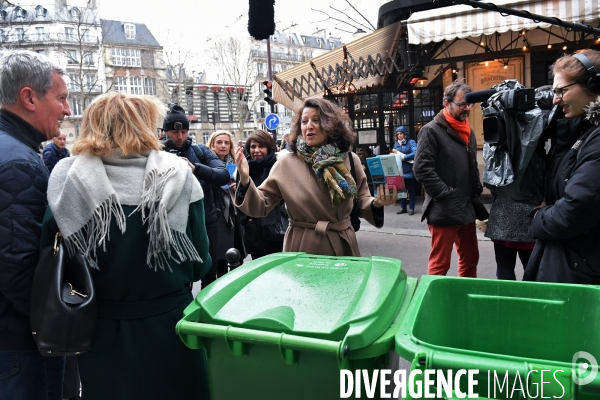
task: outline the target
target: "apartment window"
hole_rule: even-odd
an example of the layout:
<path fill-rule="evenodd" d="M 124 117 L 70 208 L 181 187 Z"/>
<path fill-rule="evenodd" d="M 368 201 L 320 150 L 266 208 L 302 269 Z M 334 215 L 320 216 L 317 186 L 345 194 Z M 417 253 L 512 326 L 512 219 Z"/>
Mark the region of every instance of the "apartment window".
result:
<path fill-rule="evenodd" d="M 80 91 L 80 84 L 78 75 L 74 74 L 70 74 L 68 75 L 69 79 L 69 84 L 68 86 L 70 91 Z"/>
<path fill-rule="evenodd" d="M 84 54 L 83 60 L 83 64 L 87 66 L 93 66 L 94 64 L 94 57 L 93 53 L 89 52 L 88 52 Z"/>
<path fill-rule="evenodd" d="M 210 133 L 208 132 L 203 132 L 203 142 L 204 144 L 208 144 L 210 136 Z"/>
<path fill-rule="evenodd" d="M 265 103 L 262 103 L 261 101 L 260 106 L 260 118 L 265 118 Z"/>
<path fill-rule="evenodd" d="M 86 91 L 91 92 L 89 91 L 94 91 L 96 82 L 97 80 L 95 75 L 91 74 L 87 74 L 85 77 L 86 83 Z"/>
<path fill-rule="evenodd" d="M 124 29 L 125 35 L 127 39 L 135 39 L 136 37 L 136 28 L 134 24 L 130 24 L 126 23 L 125 25 L 124 23 Z"/>
<path fill-rule="evenodd" d="M 113 65 L 120 66 L 128 66 L 141 67 L 141 54 L 140 50 L 133 49 L 119 48 L 112 48 Z"/>
<path fill-rule="evenodd" d="M 81 36 L 82 40 L 86 42 L 91 42 L 91 38 L 90 34 L 89 29 L 84 29 Z"/>
<path fill-rule="evenodd" d="M 138 76 L 136 76 L 130 78 L 130 94 L 141 95 L 143 94 L 142 78 Z"/>
<path fill-rule="evenodd" d="M 74 116 L 80 116 L 83 114 L 83 110 L 82 103 L 80 99 L 71 99 L 69 100 L 71 111 L 71 115 Z"/>
<path fill-rule="evenodd" d="M 150 95 L 155 95 L 157 94 L 156 89 L 156 79 L 154 78 L 146 77 L 144 80 L 145 94 Z"/>
<path fill-rule="evenodd" d="M 43 50 L 34 50 L 35 52 L 39 54 L 44 55 L 46 54 L 45 50 L 41 49 Z"/>
<path fill-rule="evenodd" d="M 70 65 L 79 64 L 79 62 L 76 50 L 66 50 L 67 58 L 67 64 L 72 64 Z"/>
<path fill-rule="evenodd" d="M 118 76 L 114 78 L 115 91 L 127 94 L 127 77 L 119 76 Z"/>
<path fill-rule="evenodd" d="M 25 18 L 26 13 L 27 12 L 20 7 L 18 5 L 14 10 L 15 19 L 17 20 L 21 20 Z"/>
<path fill-rule="evenodd" d="M 72 7 L 70 11 L 70 15 L 72 18 L 76 18 L 80 16 L 79 11 L 76 7 Z"/>
<path fill-rule="evenodd" d="M 65 28 L 65 40 L 71 41 L 75 41 L 75 39 L 74 28 L 66 27 Z"/>
<path fill-rule="evenodd" d="M 4 42 L 8 39 L 6 31 L 4 29 L 0 29 L 0 42 Z"/>
<path fill-rule="evenodd" d="M 37 6 L 35 10 L 36 10 L 36 18 L 43 18 L 46 16 L 47 10 L 41 6 Z"/>
<path fill-rule="evenodd" d="M 45 32 L 45 28 L 43 27 L 36 27 L 36 37 L 38 41 L 44 41 L 46 38 Z"/>
<path fill-rule="evenodd" d="M 18 41 L 22 41 L 25 40 L 25 33 L 24 28 L 16 28 L 15 30 L 17 39 Z"/>

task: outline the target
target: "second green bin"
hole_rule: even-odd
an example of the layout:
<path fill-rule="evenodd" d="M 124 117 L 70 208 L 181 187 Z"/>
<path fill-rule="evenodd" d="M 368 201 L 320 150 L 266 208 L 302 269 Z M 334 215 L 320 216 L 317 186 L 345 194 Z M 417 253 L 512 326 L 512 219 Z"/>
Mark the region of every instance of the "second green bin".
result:
<path fill-rule="evenodd" d="M 468 370 L 479 370 L 476 392 L 480 398 L 506 399 L 535 398 L 547 398 L 569 400 L 600 400 L 600 374 L 595 373 L 598 369 L 597 361 L 600 357 L 600 289 L 593 286 L 460 278 L 433 276 L 423 276 L 397 333 L 396 348 L 399 355 L 412 362 L 412 369 L 449 371 Z M 458 391 L 467 393 L 466 380 L 463 375 Z M 578 365 L 587 362 L 588 371 L 580 371 Z M 577 384 L 578 379 L 591 381 L 583 385 Z M 438 399 L 454 398 L 443 393 Z"/>

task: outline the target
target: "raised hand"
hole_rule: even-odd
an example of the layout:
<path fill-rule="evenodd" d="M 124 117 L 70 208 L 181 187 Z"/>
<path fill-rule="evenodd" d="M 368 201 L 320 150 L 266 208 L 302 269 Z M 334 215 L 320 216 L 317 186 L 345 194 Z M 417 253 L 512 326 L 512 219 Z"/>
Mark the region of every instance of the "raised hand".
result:
<path fill-rule="evenodd" d="M 236 149 L 235 160 L 237 168 L 238 173 L 240 177 L 240 182 L 243 187 L 247 186 L 250 180 L 249 173 L 249 166 L 244 153 L 244 148 L 240 146 Z"/>

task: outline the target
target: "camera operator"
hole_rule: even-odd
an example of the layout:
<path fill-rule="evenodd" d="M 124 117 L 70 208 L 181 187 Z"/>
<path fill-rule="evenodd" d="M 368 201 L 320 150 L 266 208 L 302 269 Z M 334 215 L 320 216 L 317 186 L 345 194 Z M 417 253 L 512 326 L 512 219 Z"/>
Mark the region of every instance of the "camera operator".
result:
<path fill-rule="evenodd" d="M 192 139 L 188 137 L 189 123 L 184 109 L 176 104 L 170 104 L 169 109 L 163 123 L 163 130 L 167 139 L 163 142 L 165 151 L 173 153 L 186 160 L 201 185 L 204 192 L 204 206 L 206 227 L 210 243 L 209 252 L 213 261 L 213 265 L 201 282 L 203 288 L 216 279 L 216 265 L 215 244 L 217 240 L 217 220 L 218 216 L 211 185 L 221 186 L 229 183 L 230 175 L 223 163 L 209 148 L 202 144 L 193 144 Z"/>
<path fill-rule="evenodd" d="M 545 204 L 535 212 L 529 231 L 537 241 L 526 268 L 524 280 L 567 283 L 600 284 L 600 179 L 600 104 L 598 96 L 600 92 L 600 51 L 586 50 L 580 53 L 561 57 L 553 67 L 554 80 L 553 87 L 554 94 L 553 103 L 561 108 L 566 118 L 556 121 L 557 138 L 552 159 L 548 167 L 545 191 Z"/>

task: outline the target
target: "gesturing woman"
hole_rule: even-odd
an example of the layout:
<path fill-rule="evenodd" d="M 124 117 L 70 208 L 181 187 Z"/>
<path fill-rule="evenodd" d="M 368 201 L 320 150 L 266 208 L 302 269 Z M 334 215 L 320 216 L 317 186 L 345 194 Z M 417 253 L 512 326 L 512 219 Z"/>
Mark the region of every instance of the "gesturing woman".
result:
<path fill-rule="evenodd" d="M 290 153 L 281 157 L 273 167 L 267 179 L 257 188 L 251 180 L 249 174 L 249 167 L 242 148 L 236 150 L 236 162 L 240 179 L 236 194 L 236 205 L 247 215 L 254 217 L 264 217 L 283 199 L 286 204 L 289 216 L 289 226 L 284 241 L 284 251 L 298 251 L 323 255 L 356 256 L 360 255 L 355 233 L 349 221 L 355 198 L 360 212 L 360 216 L 376 227 L 383 226 L 384 219 L 383 206 L 394 204 L 396 197 L 396 188 L 391 194 L 388 187 L 379 186 L 376 198 L 371 197 L 362 168 L 356 168 L 356 181 L 351 177 L 349 156 L 353 157 L 354 165 L 360 165 L 359 157 L 349 151 L 354 139 L 351 121 L 339 107 L 324 99 L 310 99 L 304 102 L 302 110 L 296 115 L 291 132 Z"/>

